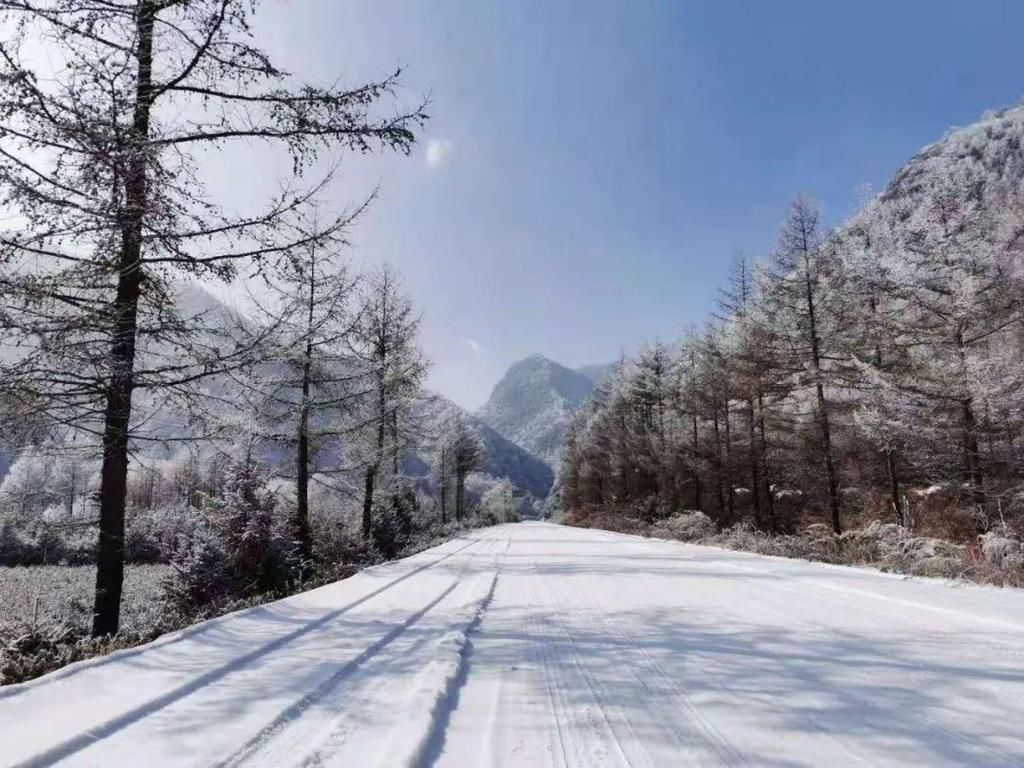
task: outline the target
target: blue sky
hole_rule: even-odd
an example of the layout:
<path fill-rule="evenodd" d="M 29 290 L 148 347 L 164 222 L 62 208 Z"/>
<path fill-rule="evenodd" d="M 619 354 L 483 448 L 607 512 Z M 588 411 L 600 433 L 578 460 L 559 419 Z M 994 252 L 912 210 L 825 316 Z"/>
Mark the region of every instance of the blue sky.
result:
<path fill-rule="evenodd" d="M 818 198 L 833 222 L 851 213 L 864 184 L 877 188 L 912 154 L 950 129 L 1024 98 L 1020 45 L 1024 3 L 1010 0 L 846 2 L 706 0 L 702 2 L 571 0 L 488 2 L 462 0 L 280 0 L 265 4 L 255 33 L 292 71 L 307 78 L 356 81 L 405 66 L 405 101 L 430 93 L 432 119 L 413 158 L 354 159 L 343 164 L 333 203 L 356 200 L 379 181 L 382 196 L 354 233 L 356 259 L 391 262 L 401 269 L 424 315 L 424 343 L 434 363 L 430 385 L 469 408 L 480 405 L 509 363 L 537 351 L 571 366 L 610 360 L 654 338 L 672 339 L 705 316 L 736 248 L 761 257 L 770 247 L 788 201 L 802 190 Z"/>

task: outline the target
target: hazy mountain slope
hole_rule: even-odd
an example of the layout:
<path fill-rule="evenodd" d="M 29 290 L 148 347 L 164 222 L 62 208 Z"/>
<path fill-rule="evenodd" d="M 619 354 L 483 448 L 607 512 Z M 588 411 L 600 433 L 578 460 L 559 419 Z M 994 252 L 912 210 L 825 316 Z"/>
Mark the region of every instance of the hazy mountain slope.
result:
<path fill-rule="evenodd" d="M 592 381 L 595 385 L 599 383 L 610 370 L 614 367 L 614 363 L 607 363 L 603 364 L 596 364 L 584 366 L 575 369 L 577 372 L 585 376 Z"/>
<path fill-rule="evenodd" d="M 479 418 L 506 438 L 547 462 L 552 467 L 557 466 L 566 433 L 572 413 L 589 398 L 593 391 L 594 383 L 587 375 L 567 368 L 540 355 L 535 355 L 512 365 L 495 387 L 488 401 L 478 412 Z"/>
<path fill-rule="evenodd" d="M 481 473 L 498 479 L 505 478 L 521 489 L 543 499 L 549 492 L 554 480 L 554 474 L 551 467 L 541 459 L 509 440 L 478 417 L 466 411 L 451 401 L 439 395 L 431 394 L 423 402 L 421 415 L 423 436 L 403 462 L 404 471 L 409 475 L 421 477 L 429 474 L 435 458 L 436 436 L 442 433 L 451 422 L 460 416 L 479 436 L 485 448 L 485 456 Z"/>

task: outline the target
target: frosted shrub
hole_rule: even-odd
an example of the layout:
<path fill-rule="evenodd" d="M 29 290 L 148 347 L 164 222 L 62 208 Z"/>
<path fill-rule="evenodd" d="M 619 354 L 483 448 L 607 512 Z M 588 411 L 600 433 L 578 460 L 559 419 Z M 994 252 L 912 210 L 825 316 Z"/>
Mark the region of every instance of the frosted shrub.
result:
<path fill-rule="evenodd" d="M 1004 528 L 998 528 L 979 536 L 979 541 L 983 557 L 986 562 L 996 566 L 1017 565 L 1021 559 L 1022 547 L 1020 540 Z"/>
<path fill-rule="evenodd" d="M 659 537 L 689 542 L 697 541 L 716 534 L 716 527 L 713 521 L 701 511 L 685 511 L 656 522 L 652 527 L 652 535 Z"/>
<path fill-rule="evenodd" d="M 165 594 L 169 603 L 188 615 L 231 598 L 246 598 L 264 594 L 283 595 L 290 590 L 299 573 L 299 563 L 275 496 L 266 486 L 267 476 L 255 463 L 230 465 L 225 471 L 223 487 L 219 495 L 206 497 L 201 512 L 201 523 L 194 532 L 183 534 L 171 559 L 172 572 L 165 586 Z"/>
<path fill-rule="evenodd" d="M 373 518 L 372 535 L 374 546 L 387 559 L 394 558 L 408 545 L 415 531 L 415 521 L 419 511 L 419 504 L 414 491 L 407 486 L 399 485 L 379 503 L 375 505 Z"/>

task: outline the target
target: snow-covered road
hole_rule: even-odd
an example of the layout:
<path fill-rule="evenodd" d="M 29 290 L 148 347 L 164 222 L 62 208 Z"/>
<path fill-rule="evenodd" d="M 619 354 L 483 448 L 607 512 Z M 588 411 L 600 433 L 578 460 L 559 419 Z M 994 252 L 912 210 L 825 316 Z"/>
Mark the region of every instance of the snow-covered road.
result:
<path fill-rule="evenodd" d="M 961 586 L 529 522 L 481 530 L 432 550 L 305 594 L 205 623 L 140 648 L 67 668 L 27 685 L 0 689 L 0 764 L 102 766 L 571 766 L 1024 765 L 1024 592 Z"/>

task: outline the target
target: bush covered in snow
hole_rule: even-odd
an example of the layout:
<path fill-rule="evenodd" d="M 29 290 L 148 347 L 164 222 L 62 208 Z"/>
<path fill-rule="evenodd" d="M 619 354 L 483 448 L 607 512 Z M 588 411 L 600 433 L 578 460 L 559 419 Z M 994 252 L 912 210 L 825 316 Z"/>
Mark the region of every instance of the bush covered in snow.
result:
<path fill-rule="evenodd" d="M 88 566 L 0 567 L 0 685 L 32 678 L 68 663 L 150 639 L 177 626 L 161 605 L 161 585 L 169 570 L 167 565 L 129 565 L 126 569 L 121 617 L 122 630 L 115 641 L 92 641 L 87 636 L 91 621 L 95 569 Z"/>
<path fill-rule="evenodd" d="M 980 536 L 977 548 L 958 544 L 940 538 L 917 535 L 896 524 L 875 521 L 863 527 L 849 530 L 837 536 L 826 524 L 813 524 L 796 534 L 774 535 L 758 529 L 744 521 L 717 532 L 714 522 L 701 512 L 687 511 L 649 524 L 637 519 L 618 515 L 591 513 L 585 520 L 585 526 L 696 543 L 764 555 L 795 558 L 836 564 L 873 566 L 884 571 L 920 576 L 954 578 L 1010 586 L 1024 586 L 1024 547 L 1019 536 L 1002 527 Z M 566 524 L 581 525 L 584 521 L 567 514 Z"/>
<path fill-rule="evenodd" d="M 995 567 L 1024 572 L 1024 547 L 1021 542 L 1021 538 L 1003 525 L 984 534 L 979 537 L 979 544 L 983 559 L 988 564 Z"/>
<path fill-rule="evenodd" d="M 713 521 L 702 512 L 693 510 L 677 513 L 665 519 L 657 521 L 651 528 L 651 535 L 662 538 L 668 538 L 686 542 L 692 542 L 699 541 L 715 534 L 717 529 Z"/>
<path fill-rule="evenodd" d="M 276 497 L 267 487 L 268 474 L 253 462 L 231 464 L 226 470 L 222 491 L 205 499 L 199 515 L 201 522 L 194 530 L 181 536 L 171 559 L 171 573 L 165 583 L 165 597 L 168 603 L 187 617 L 225 601 L 268 595 L 280 596 L 288 593 L 299 578 L 301 564 Z"/>

